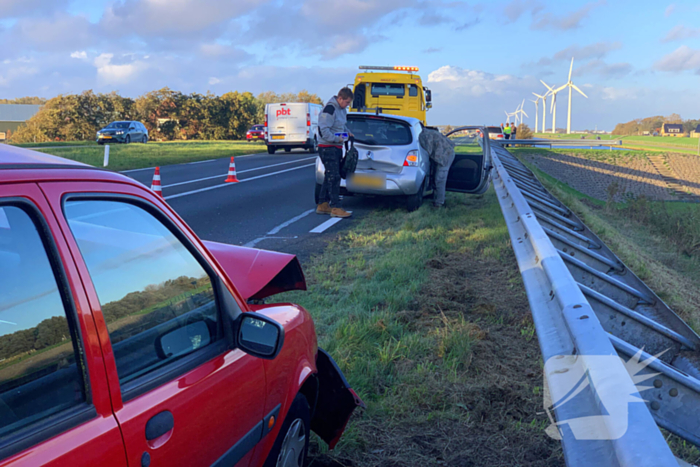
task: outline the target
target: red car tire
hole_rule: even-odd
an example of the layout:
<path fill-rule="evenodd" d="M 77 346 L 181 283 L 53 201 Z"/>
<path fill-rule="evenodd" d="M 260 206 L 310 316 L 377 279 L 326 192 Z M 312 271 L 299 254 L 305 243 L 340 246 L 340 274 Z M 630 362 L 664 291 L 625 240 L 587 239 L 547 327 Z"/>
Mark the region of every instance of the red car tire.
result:
<path fill-rule="evenodd" d="M 310 432 L 310 409 L 307 399 L 301 394 L 297 394 L 293 401 L 273 446 L 264 464 L 264 467 L 278 467 L 292 465 L 299 467 L 304 467 L 308 451 Z"/>

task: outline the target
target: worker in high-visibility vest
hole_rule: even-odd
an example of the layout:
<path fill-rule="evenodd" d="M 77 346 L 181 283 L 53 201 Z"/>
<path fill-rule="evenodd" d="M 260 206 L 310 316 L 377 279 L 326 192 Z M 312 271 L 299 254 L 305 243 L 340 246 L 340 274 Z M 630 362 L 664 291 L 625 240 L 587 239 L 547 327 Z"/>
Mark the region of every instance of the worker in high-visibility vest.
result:
<path fill-rule="evenodd" d="M 503 130 L 504 134 L 506 139 L 510 139 L 510 137 L 512 133 L 512 128 L 510 125 L 510 123 L 506 123 L 506 124 Z"/>
<path fill-rule="evenodd" d="M 504 136 L 504 137 L 506 140 L 510 139 L 511 133 L 512 133 L 512 129 L 510 125 L 510 123 L 506 123 L 506 125 L 503 130 Z"/>

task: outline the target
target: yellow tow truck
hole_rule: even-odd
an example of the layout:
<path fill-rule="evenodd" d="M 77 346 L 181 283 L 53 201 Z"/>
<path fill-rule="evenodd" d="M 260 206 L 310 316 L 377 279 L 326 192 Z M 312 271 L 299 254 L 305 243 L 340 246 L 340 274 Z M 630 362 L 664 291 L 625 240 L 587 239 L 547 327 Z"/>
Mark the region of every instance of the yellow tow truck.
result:
<path fill-rule="evenodd" d="M 432 107 L 431 100 L 431 92 L 428 88 L 423 86 L 420 76 L 416 74 L 418 67 L 398 66 L 359 66 L 361 72 L 356 75 L 353 89 L 354 98 L 350 111 L 372 112 L 399 115 L 417 118 L 426 124 L 426 111 Z"/>

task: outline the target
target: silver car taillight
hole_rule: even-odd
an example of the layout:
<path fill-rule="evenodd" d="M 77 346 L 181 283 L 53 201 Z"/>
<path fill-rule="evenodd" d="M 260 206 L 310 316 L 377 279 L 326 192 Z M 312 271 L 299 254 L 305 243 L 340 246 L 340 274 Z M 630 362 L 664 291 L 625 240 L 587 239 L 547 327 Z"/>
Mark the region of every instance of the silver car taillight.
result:
<path fill-rule="evenodd" d="M 404 167 L 418 167 L 418 151 L 416 150 L 412 150 L 408 152 L 408 153 L 403 164 Z"/>

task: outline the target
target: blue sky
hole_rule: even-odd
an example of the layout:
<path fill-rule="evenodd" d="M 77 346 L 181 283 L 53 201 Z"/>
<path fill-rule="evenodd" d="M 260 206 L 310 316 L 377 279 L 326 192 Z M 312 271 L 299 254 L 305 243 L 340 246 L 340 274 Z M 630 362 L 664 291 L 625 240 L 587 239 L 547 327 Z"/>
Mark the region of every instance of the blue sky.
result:
<path fill-rule="evenodd" d="M 573 129 L 612 129 L 616 123 L 650 115 L 678 113 L 685 118 L 699 118 L 700 30 L 700 6 L 697 2 L 605 1 L 568 1 L 518 0 L 495 3 L 407 0 L 73 0 L 0 0 L 0 43 L 4 44 L 0 64 L 0 98 L 38 95 L 46 97 L 91 89 L 99 93 L 115 90 L 132 97 L 165 86 L 184 92 L 273 91 L 282 92 L 306 89 L 327 98 L 354 79 L 358 65 L 418 65 L 425 84 L 433 90 L 434 107 L 428 114 L 429 124 L 499 123 L 523 100 L 545 89 L 538 80 L 559 86 L 566 82 L 571 56 L 575 57 L 573 81 L 589 98 L 573 94 Z M 566 126 L 567 95 L 559 94 L 557 127 Z M 534 104 L 526 101 L 527 123 L 534 126 Z"/>

